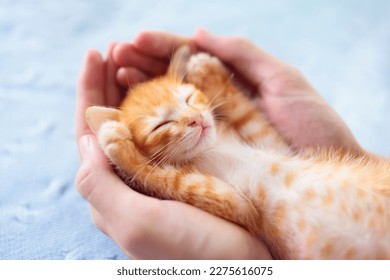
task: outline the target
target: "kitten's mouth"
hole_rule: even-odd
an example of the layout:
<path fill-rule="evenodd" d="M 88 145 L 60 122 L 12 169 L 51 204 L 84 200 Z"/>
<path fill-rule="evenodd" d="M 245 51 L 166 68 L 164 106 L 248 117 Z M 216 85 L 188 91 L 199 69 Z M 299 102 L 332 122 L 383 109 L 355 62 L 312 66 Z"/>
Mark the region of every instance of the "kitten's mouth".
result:
<path fill-rule="evenodd" d="M 203 124 L 200 126 L 200 130 L 197 142 L 196 142 L 195 146 L 197 146 L 202 143 L 207 134 L 211 127 L 210 125 Z"/>
<path fill-rule="evenodd" d="M 209 125 L 202 125 L 201 130 L 201 136 L 203 136 L 207 133 L 211 126 Z"/>

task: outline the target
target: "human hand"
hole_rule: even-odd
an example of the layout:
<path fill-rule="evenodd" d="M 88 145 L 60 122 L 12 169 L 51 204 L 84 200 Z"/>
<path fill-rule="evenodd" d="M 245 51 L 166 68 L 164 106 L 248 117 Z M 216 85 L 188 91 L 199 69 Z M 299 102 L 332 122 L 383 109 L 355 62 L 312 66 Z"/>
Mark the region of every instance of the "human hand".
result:
<path fill-rule="evenodd" d="M 195 35 L 193 41 L 197 47 L 218 57 L 247 81 L 257 94 L 258 105 L 267 116 L 272 124 L 293 147 L 299 150 L 311 147 L 333 147 L 348 150 L 357 154 L 364 153 L 348 128 L 337 114 L 305 79 L 297 69 L 281 61 L 260 49 L 244 38 L 236 37 L 221 37 L 210 34 L 202 30 L 198 30 Z"/>
<path fill-rule="evenodd" d="M 258 259 L 271 257 L 263 243 L 240 227 L 236 225 L 186 204 L 174 201 L 164 201 L 142 195 L 134 191 L 125 184 L 121 180 L 114 172 L 106 157 L 99 148 L 95 137 L 85 121 L 84 114 L 87 107 L 92 105 L 113 106 L 118 106 L 123 96 L 119 87 L 114 80 L 117 72 L 120 80 L 121 71 L 125 71 L 126 77 L 124 86 L 130 86 L 164 70 L 171 47 L 182 43 L 186 39 L 168 35 L 164 36 L 165 40 L 157 47 L 160 53 L 152 52 L 158 56 L 143 55 L 143 51 L 151 50 L 152 45 L 144 46 L 142 33 L 135 42 L 124 46 L 124 50 L 131 48 L 125 69 L 118 71 L 113 62 L 114 52 L 122 50 L 120 45 L 112 44 L 109 48 L 106 61 L 97 51 L 89 51 L 86 56 L 78 82 L 76 117 L 76 131 L 81 161 L 81 165 L 76 178 L 77 189 L 89 203 L 93 219 L 98 228 L 113 239 L 128 257 L 140 259 Z M 148 65 L 152 68 L 149 73 L 148 68 L 137 67 L 137 63 Z M 147 59 L 150 64 L 144 64 Z"/>

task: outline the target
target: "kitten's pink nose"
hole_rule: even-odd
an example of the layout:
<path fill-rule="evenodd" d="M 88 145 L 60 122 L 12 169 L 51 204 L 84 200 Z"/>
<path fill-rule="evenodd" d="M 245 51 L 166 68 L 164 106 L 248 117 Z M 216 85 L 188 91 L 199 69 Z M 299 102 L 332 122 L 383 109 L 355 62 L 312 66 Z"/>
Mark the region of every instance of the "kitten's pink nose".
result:
<path fill-rule="evenodd" d="M 198 126 L 202 124 L 200 123 L 202 123 L 200 119 L 198 120 L 194 120 L 187 125 L 193 127 L 194 126 Z"/>
<path fill-rule="evenodd" d="M 199 126 L 203 126 L 204 120 L 203 121 L 203 117 L 204 116 L 200 115 L 199 116 L 195 118 L 189 122 L 188 126 L 192 127 Z"/>

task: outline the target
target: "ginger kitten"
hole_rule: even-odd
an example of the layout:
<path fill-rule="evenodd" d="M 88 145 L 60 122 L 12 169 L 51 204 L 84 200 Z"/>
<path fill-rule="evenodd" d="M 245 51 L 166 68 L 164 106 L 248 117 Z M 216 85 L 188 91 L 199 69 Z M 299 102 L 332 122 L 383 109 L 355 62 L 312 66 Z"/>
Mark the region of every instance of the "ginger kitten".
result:
<path fill-rule="evenodd" d="M 252 103 L 232 83 L 228 71 L 217 58 L 204 53 L 191 54 L 189 47 L 182 47 L 176 52 L 166 75 L 141 84 L 130 90 L 119 109 L 93 106 L 86 111 L 87 121 L 96 134 L 102 149 L 130 185 L 145 193 L 160 198 L 185 202 L 238 224 L 265 241 L 274 258 L 291 259 L 390 259 L 390 162 L 372 157 L 362 157 L 329 151 L 295 154 L 289 151 L 288 145 Z"/>

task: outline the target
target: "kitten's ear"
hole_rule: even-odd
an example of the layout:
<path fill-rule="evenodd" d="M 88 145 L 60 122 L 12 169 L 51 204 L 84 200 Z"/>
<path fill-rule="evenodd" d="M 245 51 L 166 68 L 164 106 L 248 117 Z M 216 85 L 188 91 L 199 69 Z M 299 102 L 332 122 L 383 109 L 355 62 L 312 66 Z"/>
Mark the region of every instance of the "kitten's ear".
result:
<path fill-rule="evenodd" d="M 181 81 L 182 81 L 187 71 L 187 64 L 191 55 L 195 52 L 195 49 L 189 45 L 183 45 L 176 50 L 170 62 L 167 73 L 170 76 Z"/>
<path fill-rule="evenodd" d="M 93 131 L 96 135 L 101 125 L 106 121 L 110 120 L 114 120 L 119 121 L 121 113 L 121 111 L 117 109 L 99 106 L 92 106 L 87 108 L 85 115 L 86 116 L 86 120 L 89 126 Z"/>

